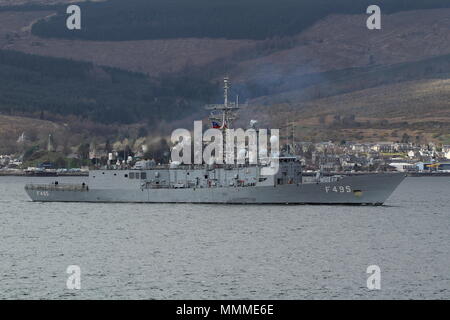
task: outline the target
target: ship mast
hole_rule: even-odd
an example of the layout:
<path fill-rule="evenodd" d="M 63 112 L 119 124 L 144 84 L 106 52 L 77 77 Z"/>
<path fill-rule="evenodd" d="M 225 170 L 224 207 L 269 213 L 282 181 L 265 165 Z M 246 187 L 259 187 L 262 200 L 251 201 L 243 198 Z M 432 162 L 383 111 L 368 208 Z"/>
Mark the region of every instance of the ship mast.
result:
<path fill-rule="evenodd" d="M 227 145 L 226 141 L 227 137 L 226 132 L 227 129 L 232 129 L 234 120 L 236 120 L 239 109 L 240 109 L 238 97 L 236 98 L 236 102 L 229 102 L 229 93 L 230 85 L 229 78 L 225 76 L 224 81 L 224 104 L 217 104 L 207 105 L 206 109 L 211 111 L 209 118 L 212 124 L 212 128 L 221 130 L 223 137 L 224 144 L 223 145 L 223 153 L 224 159 L 227 159 L 228 154 L 235 154 L 234 150 L 227 150 Z"/>
<path fill-rule="evenodd" d="M 214 104 L 206 106 L 206 110 L 211 110 L 211 115 L 210 113 L 209 119 L 213 124 L 213 128 L 215 128 L 223 130 L 227 129 L 232 128 L 233 121 L 237 119 L 237 113 L 239 109 L 239 103 L 237 99 L 235 103 L 233 102 L 229 102 L 228 96 L 230 87 L 229 84 L 229 78 L 225 76 L 224 81 L 224 104 Z M 214 123 L 218 124 L 215 127 Z"/>
<path fill-rule="evenodd" d="M 229 85 L 228 87 L 229 81 L 228 77 L 225 77 L 224 80 L 224 105 L 227 109 L 228 105 L 228 93 Z"/>

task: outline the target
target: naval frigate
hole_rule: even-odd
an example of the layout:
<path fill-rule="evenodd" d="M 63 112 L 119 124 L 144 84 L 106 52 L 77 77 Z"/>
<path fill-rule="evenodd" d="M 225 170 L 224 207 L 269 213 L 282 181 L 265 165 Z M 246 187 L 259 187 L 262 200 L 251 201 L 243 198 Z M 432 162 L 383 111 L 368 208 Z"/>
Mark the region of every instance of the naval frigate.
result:
<path fill-rule="evenodd" d="M 277 169 L 275 173 L 267 174 L 267 167 L 272 165 L 272 161 L 238 164 L 205 164 L 198 165 L 173 163 L 165 165 L 157 165 L 151 161 L 140 161 L 130 168 L 114 169 L 106 167 L 102 170 L 91 170 L 85 182 L 78 184 L 61 184 L 56 181 L 50 184 L 26 184 L 25 189 L 32 201 L 45 202 L 87 202 L 142 203 L 209 203 L 232 204 L 300 204 L 383 205 L 405 177 L 403 173 L 373 173 L 346 175 L 324 175 L 319 172 L 313 176 L 303 174 L 301 159 L 291 154 L 272 154 L 271 157 L 277 159 Z M 224 92 L 225 100 L 223 104 L 210 106 L 211 112 L 210 119 L 214 128 L 224 131 L 230 128 L 237 115 L 239 104 L 228 102 L 228 81 L 226 77 Z"/>

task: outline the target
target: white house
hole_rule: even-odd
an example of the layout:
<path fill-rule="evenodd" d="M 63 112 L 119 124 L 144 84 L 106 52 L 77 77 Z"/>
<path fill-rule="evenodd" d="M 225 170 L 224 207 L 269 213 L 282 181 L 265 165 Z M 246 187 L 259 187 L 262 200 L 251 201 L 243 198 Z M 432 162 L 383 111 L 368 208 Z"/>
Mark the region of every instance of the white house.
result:
<path fill-rule="evenodd" d="M 393 167 L 399 172 L 403 172 L 417 169 L 417 168 L 416 164 L 414 164 L 403 162 L 392 162 L 394 163 L 389 163 L 389 166 Z"/>
<path fill-rule="evenodd" d="M 446 159 L 450 159 L 450 146 L 448 145 L 444 145 L 442 151 L 443 149 L 444 156 Z"/>

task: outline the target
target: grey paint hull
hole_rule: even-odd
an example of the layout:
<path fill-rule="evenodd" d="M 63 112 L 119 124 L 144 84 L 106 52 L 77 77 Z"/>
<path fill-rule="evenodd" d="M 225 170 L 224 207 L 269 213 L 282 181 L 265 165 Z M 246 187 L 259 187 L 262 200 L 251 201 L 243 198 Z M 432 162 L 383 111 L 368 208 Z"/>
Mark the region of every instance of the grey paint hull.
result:
<path fill-rule="evenodd" d="M 202 188 L 158 189 L 147 189 L 143 188 L 131 189 L 110 188 L 106 189 L 69 190 L 40 190 L 27 187 L 26 191 L 33 201 L 47 202 L 105 202 L 148 203 L 209 203 L 242 204 L 356 204 L 382 205 L 404 179 L 404 174 L 371 174 L 363 175 L 347 176 L 337 182 L 325 183 L 291 184 L 271 186 L 221 187 Z"/>

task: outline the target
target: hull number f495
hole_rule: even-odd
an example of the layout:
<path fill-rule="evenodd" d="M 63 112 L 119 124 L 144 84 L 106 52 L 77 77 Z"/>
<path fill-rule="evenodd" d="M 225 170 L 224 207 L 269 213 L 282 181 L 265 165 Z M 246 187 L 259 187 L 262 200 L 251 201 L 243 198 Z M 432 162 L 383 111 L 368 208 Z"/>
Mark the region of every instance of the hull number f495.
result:
<path fill-rule="evenodd" d="M 349 186 L 325 186 L 325 189 L 326 193 L 334 192 L 335 193 L 351 193 L 352 191 L 351 187 Z"/>

